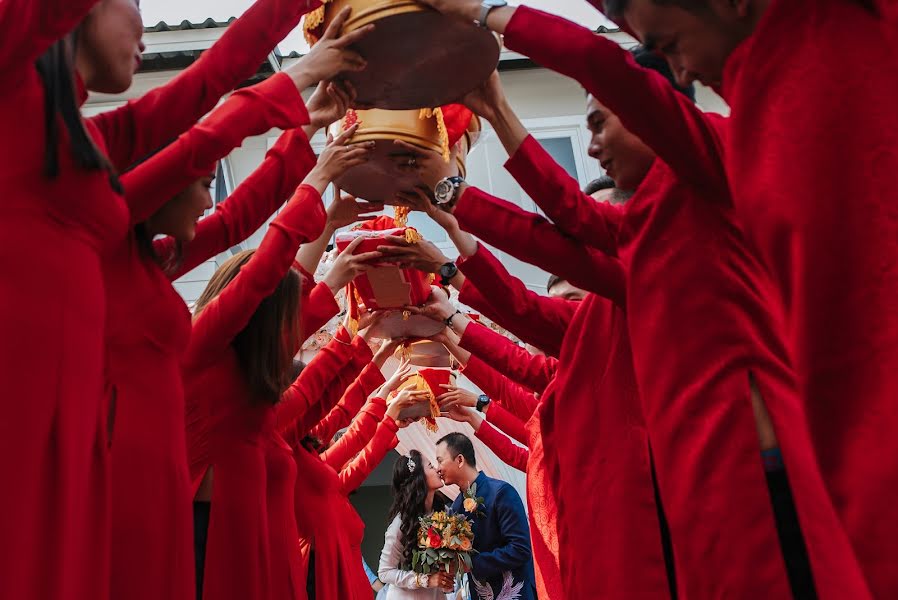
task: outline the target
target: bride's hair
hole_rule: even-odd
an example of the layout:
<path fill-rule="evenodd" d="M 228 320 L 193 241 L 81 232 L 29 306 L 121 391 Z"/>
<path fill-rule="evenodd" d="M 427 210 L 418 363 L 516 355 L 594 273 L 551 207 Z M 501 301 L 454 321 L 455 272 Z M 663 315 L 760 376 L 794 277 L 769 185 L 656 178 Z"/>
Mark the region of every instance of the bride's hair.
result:
<path fill-rule="evenodd" d="M 413 551 L 416 546 L 419 520 L 425 513 L 425 502 L 428 490 L 422 456 L 417 450 L 411 450 L 408 456 L 400 456 L 394 465 L 392 484 L 393 502 L 389 512 L 388 522 L 400 515 L 400 541 L 403 545 L 403 558 L 400 567 L 404 569 L 411 569 Z M 443 510 L 448 504 L 448 498 L 440 492 L 435 492 L 432 510 L 436 511 Z"/>

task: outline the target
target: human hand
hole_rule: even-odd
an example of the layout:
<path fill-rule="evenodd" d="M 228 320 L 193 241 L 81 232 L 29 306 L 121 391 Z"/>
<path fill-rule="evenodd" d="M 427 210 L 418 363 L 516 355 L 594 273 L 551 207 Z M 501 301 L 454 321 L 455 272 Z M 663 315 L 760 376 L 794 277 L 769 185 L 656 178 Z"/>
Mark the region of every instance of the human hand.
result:
<path fill-rule="evenodd" d="M 488 79 L 463 97 L 461 102 L 473 112 L 487 121 L 493 123 L 507 104 L 507 100 L 498 71 L 494 71 Z"/>
<path fill-rule="evenodd" d="M 374 29 L 374 24 L 368 25 L 352 32 L 343 35 L 342 30 L 351 12 L 350 8 L 346 6 L 334 19 L 321 38 L 301 60 L 287 71 L 297 84 L 298 89 L 302 89 L 323 80 L 330 80 L 345 72 L 357 72 L 366 69 L 367 63 L 361 55 L 348 48 L 361 40 Z"/>
<path fill-rule="evenodd" d="M 436 398 L 441 409 L 448 410 L 456 406 L 475 408 L 477 404 L 478 396 L 471 391 L 452 385 L 440 384 L 446 391 Z"/>
<path fill-rule="evenodd" d="M 321 81 L 306 104 L 310 119 L 310 124 L 319 129 L 327 127 L 343 117 L 356 97 L 356 91 L 349 81 Z"/>
<path fill-rule="evenodd" d="M 398 192 L 394 198 L 394 203 L 399 206 L 403 206 L 415 211 L 425 212 L 433 220 L 451 235 L 459 229 L 458 221 L 452 213 L 456 207 L 454 203 L 438 206 L 432 200 L 433 191 L 420 186 L 415 188 Z"/>
<path fill-rule="evenodd" d="M 411 374 L 411 366 L 408 360 L 402 359 L 395 372 L 387 379 L 382 388 L 382 394 L 385 398 L 394 391 L 404 382 L 408 379 Z"/>
<path fill-rule="evenodd" d="M 348 170 L 367 162 L 374 147 L 374 142 L 364 142 L 357 144 L 349 143 L 359 124 L 355 124 L 334 138 L 329 138 L 327 146 L 318 158 L 317 164 L 306 177 L 304 183 L 315 187 L 322 195 L 329 184 Z"/>
<path fill-rule="evenodd" d="M 454 160 L 446 161 L 439 152 L 432 150 L 426 150 L 398 139 L 393 142 L 401 153 L 392 156 L 396 167 L 399 171 L 408 174 L 416 174 L 426 188 L 431 194 L 439 181 L 447 177 L 458 175 L 458 166 Z"/>
<path fill-rule="evenodd" d="M 449 301 L 448 293 L 443 289 L 436 286 L 431 286 L 431 296 L 423 307 L 411 306 L 403 307 L 413 314 L 425 316 L 435 321 L 442 322 L 455 314 L 456 310 Z"/>
<path fill-rule="evenodd" d="M 340 253 L 323 279 L 334 295 L 360 274 L 368 271 L 376 266 L 371 262 L 381 258 L 381 253 L 376 251 L 358 254 L 354 254 L 355 249 L 361 244 L 364 238 L 360 236 L 355 239 Z"/>
<path fill-rule="evenodd" d="M 382 368 L 387 359 L 395 354 L 398 347 L 405 343 L 407 338 L 395 338 L 383 340 L 380 347 L 376 352 L 372 360 L 379 368 Z"/>
<path fill-rule="evenodd" d="M 428 402 L 429 392 L 421 390 L 406 389 L 401 391 L 389 405 L 386 412 L 386 416 L 391 418 L 398 422 L 401 411 L 416 404 Z"/>
<path fill-rule="evenodd" d="M 444 571 L 439 571 L 429 575 L 427 587 L 430 588 L 444 588 L 450 587 L 454 589 L 454 579 Z"/>
<path fill-rule="evenodd" d="M 396 245 L 386 245 L 378 247 L 378 251 L 382 253 L 384 262 L 388 262 L 394 264 L 400 268 L 413 268 L 426 273 L 437 273 L 442 265 L 451 261 L 433 243 L 426 240 L 420 240 L 415 243 L 409 243 L 404 237 L 394 236 L 389 236 L 384 239 Z"/>
<path fill-rule="evenodd" d="M 346 194 L 342 194 L 332 201 L 327 210 L 327 228 L 333 231 L 360 221 L 375 217 L 385 206 L 381 203 L 373 203 L 362 201 L 358 201 L 355 197 Z"/>

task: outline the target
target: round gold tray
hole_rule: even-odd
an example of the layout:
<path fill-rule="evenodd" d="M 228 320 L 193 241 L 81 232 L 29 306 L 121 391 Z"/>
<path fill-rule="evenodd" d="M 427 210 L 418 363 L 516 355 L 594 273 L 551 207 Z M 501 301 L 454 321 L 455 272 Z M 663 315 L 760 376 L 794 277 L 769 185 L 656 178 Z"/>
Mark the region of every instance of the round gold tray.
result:
<path fill-rule="evenodd" d="M 486 80 L 498 65 L 500 50 L 499 39 L 488 30 L 444 16 L 412 0 L 335 0 L 325 5 L 325 26 L 346 6 L 352 7 L 352 13 L 344 27 L 344 32 L 350 32 L 373 22 L 375 29 L 353 48 L 368 61 L 366 71 L 345 75 L 358 91 L 357 106 L 398 110 L 440 106 L 457 100 Z"/>

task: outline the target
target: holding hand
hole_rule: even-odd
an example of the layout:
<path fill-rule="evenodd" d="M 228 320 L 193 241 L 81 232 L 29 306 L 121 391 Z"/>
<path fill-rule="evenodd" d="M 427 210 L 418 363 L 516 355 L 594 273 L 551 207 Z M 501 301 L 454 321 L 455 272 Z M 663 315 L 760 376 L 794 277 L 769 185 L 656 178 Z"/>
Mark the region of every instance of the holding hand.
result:
<path fill-rule="evenodd" d="M 447 162 L 439 152 L 431 150 L 425 150 L 401 140 L 394 140 L 394 144 L 401 153 L 393 156 L 397 169 L 401 172 L 409 174 L 416 174 L 431 194 L 439 181 L 447 177 L 458 175 L 458 168 L 455 162 L 451 160 Z"/>
<path fill-rule="evenodd" d="M 386 412 L 386 416 L 391 418 L 398 422 L 401 411 L 414 405 L 428 402 L 429 392 L 410 389 L 405 389 L 398 394 L 388 407 Z"/>
<path fill-rule="evenodd" d="M 407 338 L 396 338 L 392 339 L 388 339 L 383 341 L 380 347 L 375 354 L 372 360 L 379 368 L 382 368 L 388 358 L 394 355 L 397 348 L 403 344 L 404 344 Z"/>
<path fill-rule="evenodd" d="M 425 316 L 435 321 L 444 322 L 456 313 L 456 310 L 449 301 L 448 293 L 441 288 L 435 286 L 431 286 L 432 293 L 426 304 L 422 307 L 408 306 L 404 308 L 414 314 Z"/>
<path fill-rule="evenodd" d="M 374 147 L 374 142 L 366 142 L 352 145 L 348 144 L 357 129 L 357 123 L 335 138 L 330 140 L 320 156 L 316 165 L 307 176 L 304 183 L 315 187 L 322 195 L 329 184 L 348 170 L 367 162 Z"/>
<path fill-rule="evenodd" d="M 457 422 L 467 423 L 473 427 L 474 431 L 478 431 L 483 421 L 483 416 L 473 409 L 460 405 L 453 405 L 451 408 L 443 409 L 440 416 L 451 419 Z"/>
<path fill-rule="evenodd" d="M 394 236 L 389 236 L 385 239 L 397 245 L 390 246 L 379 246 L 378 251 L 382 253 L 385 262 L 393 263 L 400 268 L 413 268 L 426 273 L 437 273 L 442 265 L 451 261 L 433 243 L 426 240 L 421 240 L 416 243 L 409 243 L 404 237 Z"/>
<path fill-rule="evenodd" d="M 382 203 L 375 203 L 359 201 L 353 196 L 343 194 L 333 200 L 327 210 L 327 228 L 332 232 L 360 221 L 376 217 L 379 212 L 383 210 L 384 206 Z"/>
<path fill-rule="evenodd" d="M 320 81 L 334 79 L 343 72 L 356 72 L 364 70 L 367 64 L 363 57 L 348 47 L 358 42 L 374 29 L 374 25 L 369 25 L 347 34 L 340 34 L 352 10 L 348 6 L 336 16 L 322 37 L 302 59 L 287 72 L 296 83 L 299 89 L 303 89 Z"/>
<path fill-rule="evenodd" d="M 468 390 L 456 386 L 443 384 L 441 387 L 447 390 L 436 399 L 442 410 L 448 410 L 457 406 L 462 407 L 475 408 L 477 404 L 478 396 Z"/>
<path fill-rule="evenodd" d="M 362 243 L 364 237 L 359 237 L 354 240 L 340 253 L 323 280 L 330 289 L 334 295 L 360 274 L 368 271 L 376 266 L 371 263 L 381 257 L 381 253 L 376 251 L 359 254 L 354 254 L 355 249 Z"/>
<path fill-rule="evenodd" d="M 386 398 L 411 376 L 411 366 L 408 360 L 403 359 L 398 366 L 395 372 L 391 376 L 383 385 L 381 389 L 381 397 Z"/>
<path fill-rule="evenodd" d="M 488 79 L 463 97 L 461 102 L 474 113 L 493 124 L 504 111 L 508 105 L 507 99 L 498 72 L 494 71 Z"/>
<path fill-rule="evenodd" d="M 356 91 L 349 81 L 321 81 L 312 95 L 306 105 L 310 118 L 310 123 L 313 128 L 313 132 L 329 126 L 343 117 L 356 98 Z"/>

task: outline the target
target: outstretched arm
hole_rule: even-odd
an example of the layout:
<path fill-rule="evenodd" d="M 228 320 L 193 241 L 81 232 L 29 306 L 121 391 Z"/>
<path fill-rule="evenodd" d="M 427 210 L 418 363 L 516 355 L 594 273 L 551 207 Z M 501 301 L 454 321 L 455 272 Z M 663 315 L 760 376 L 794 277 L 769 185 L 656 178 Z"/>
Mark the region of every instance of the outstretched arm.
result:
<path fill-rule="evenodd" d="M 328 464 L 339 472 L 347 462 L 363 449 L 372 438 L 378 426 L 383 419 L 387 409 L 386 402 L 383 398 L 375 397 L 370 400 L 357 415 L 343 436 L 332 446 L 321 454 L 321 458 Z M 320 438 L 328 440 L 334 436 L 330 438 Z"/>
<path fill-rule="evenodd" d="M 303 15 L 319 6 L 318 0 L 258 0 L 238 19 L 229 26 L 222 37 L 193 64 L 170 82 L 113 111 L 102 113 L 90 119 L 100 130 L 107 146 L 110 158 L 117 169 L 121 171 L 170 142 L 213 108 L 223 95 L 254 75 L 271 50 L 296 27 Z M 361 57 L 347 50 L 325 73 L 314 64 L 306 64 L 296 72 L 302 78 L 296 82 L 300 90 L 343 71 L 356 69 L 353 63 Z"/>
<path fill-rule="evenodd" d="M 361 452 L 339 474 L 340 483 L 342 492 L 347 495 L 358 488 L 383 459 L 389 451 L 393 449 L 398 443 L 397 434 L 399 427 L 394 419 L 387 417 L 382 420 L 374 436 Z"/>
<path fill-rule="evenodd" d="M 475 435 L 494 452 L 499 459 L 516 469 L 526 473 L 529 456 L 529 450 L 515 444 L 504 434 L 494 427 L 488 422 L 484 422 L 477 430 Z M 490 407 L 490 412 L 497 410 L 502 410 L 502 407 Z"/>
<path fill-rule="evenodd" d="M 247 324 L 261 301 L 273 292 L 292 264 L 293 255 L 300 244 L 317 236 L 324 224 L 324 210 L 319 192 L 311 185 L 302 185 L 281 214 L 274 220 L 255 254 L 228 286 L 199 313 L 195 320 L 187 355 L 188 362 L 208 360 L 221 352 Z"/>
<path fill-rule="evenodd" d="M 34 69 L 34 61 L 39 57 L 57 41 L 67 35 L 87 16 L 98 0 L 2 0 L 0 4 L 0 38 L 3 42 L 0 46 L 0 71 L 5 85 L 14 85 L 16 81 L 15 72 L 25 74 L 27 70 Z"/>

